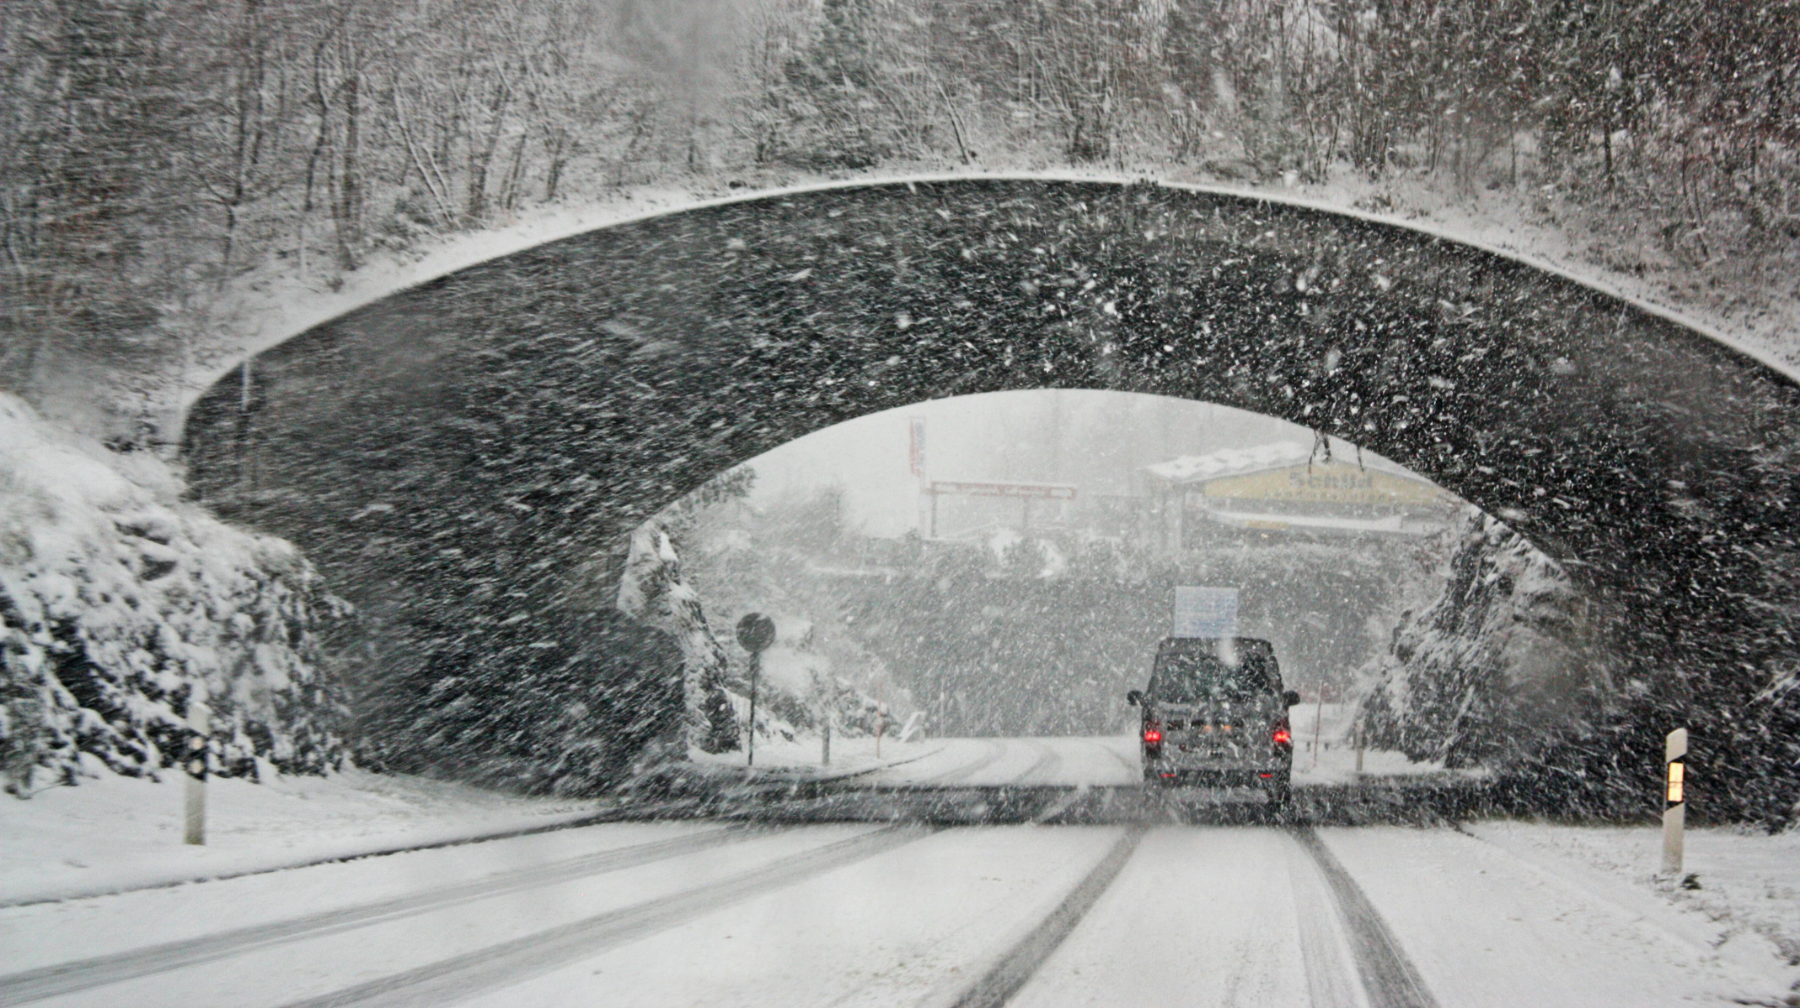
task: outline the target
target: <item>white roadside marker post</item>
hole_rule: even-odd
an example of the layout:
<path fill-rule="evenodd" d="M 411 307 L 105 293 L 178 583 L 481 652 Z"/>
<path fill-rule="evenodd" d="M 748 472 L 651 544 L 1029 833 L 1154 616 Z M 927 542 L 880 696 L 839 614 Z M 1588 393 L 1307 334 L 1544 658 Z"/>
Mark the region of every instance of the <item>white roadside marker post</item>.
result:
<path fill-rule="evenodd" d="M 1321 686 L 1315 707 L 1315 731 L 1312 746 L 1312 765 L 1315 769 L 1318 765 L 1322 724 L 1323 690 Z"/>
<path fill-rule="evenodd" d="M 1684 849 L 1685 802 L 1685 765 L 1688 748 L 1688 732 L 1684 727 L 1669 733 L 1666 742 L 1664 791 L 1662 872 L 1671 877 L 1679 876 L 1682 870 Z"/>
<path fill-rule="evenodd" d="M 210 725 L 210 710 L 204 702 L 190 701 L 187 719 L 189 729 L 183 761 L 185 776 L 185 843 L 191 845 L 205 845 L 205 793 L 208 764 L 208 745 Z"/>

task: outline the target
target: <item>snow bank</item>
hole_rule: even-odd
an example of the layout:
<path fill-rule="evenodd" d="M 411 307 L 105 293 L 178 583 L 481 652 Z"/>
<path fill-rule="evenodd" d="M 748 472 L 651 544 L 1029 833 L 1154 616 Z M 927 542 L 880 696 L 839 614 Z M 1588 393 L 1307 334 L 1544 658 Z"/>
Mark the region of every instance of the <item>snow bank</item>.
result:
<path fill-rule="evenodd" d="M 0 766 L 7 790 L 23 798 L 51 781 L 70 784 L 103 772 L 155 776 L 181 742 L 189 703 L 201 699 L 211 707 L 213 769 L 228 776 L 260 776 L 264 767 L 316 774 L 341 765 L 344 750 L 336 728 L 343 704 L 318 665 L 317 633 L 344 611 L 290 543 L 228 527 L 199 508 L 179 501 L 179 483 L 157 460 L 141 453 L 117 454 L 56 429 L 16 398 L 0 394 Z"/>
<path fill-rule="evenodd" d="M 683 562 L 669 531 L 655 518 L 635 530 L 618 592 L 619 610 L 671 636 L 683 653 L 686 732 L 689 758 L 700 762 L 736 764 L 745 757 L 711 758 L 740 750 L 741 725 L 750 724 L 747 668 L 732 674 L 724 648 L 706 618 L 701 597 L 683 573 Z M 833 730 L 844 737 L 874 736 L 878 714 L 890 736 L 900 729 L 891 709 L 835 673 L 829 656 L 817 650 L 811 620 L 772 612 L 777 629 L 776 639 L 762 657 L 755 728 L 759 742 L 815 744 L 822 731 L 820 713 L 831 709 Z"/>
<path fill-rule="evenodd" d="M 1436 778 L 1479 775 L 1477 771 L 1446 771 L 1440 762 L 1414 761 L 1402 752 L 1366 747 L 1359 753 L 1354 730 L 1355 708 L 1349 704 L 1307 702 L 1289 708 L 1289 718 L 1295 744 L 1292 773 L 1293 782 L 1298 785 L 1341 785 L 1365 782 L 1372 778 Z"/>

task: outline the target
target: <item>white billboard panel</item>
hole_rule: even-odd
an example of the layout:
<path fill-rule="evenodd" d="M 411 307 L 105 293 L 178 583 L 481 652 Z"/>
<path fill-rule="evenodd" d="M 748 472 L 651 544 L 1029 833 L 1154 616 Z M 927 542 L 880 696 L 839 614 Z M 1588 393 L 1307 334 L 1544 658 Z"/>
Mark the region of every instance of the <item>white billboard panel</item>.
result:
<path fill-rule="evenodd" d="M 1172 636 L 1190 638 L 1220 638 L 1237 636 L 1239 589 L 1233 588 L 1190 586 L 1178 586 L 1175 590 Z"/>

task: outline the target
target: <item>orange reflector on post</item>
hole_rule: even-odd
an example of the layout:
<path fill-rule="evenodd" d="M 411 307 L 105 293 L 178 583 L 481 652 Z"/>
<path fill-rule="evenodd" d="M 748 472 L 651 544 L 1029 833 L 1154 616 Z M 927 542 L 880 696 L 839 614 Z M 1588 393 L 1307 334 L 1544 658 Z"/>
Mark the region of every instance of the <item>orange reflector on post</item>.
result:
<path fill-rule="evenodd" d="M 1679 877 L 1683 864 L 1685 813 L 1685 764 L 1688 753 L 1688 731 L 1683 727 L 1669 733 L 1666 742 L 1665 807 L 1663 811 L 1663 874 L 1671 878 Z"/>

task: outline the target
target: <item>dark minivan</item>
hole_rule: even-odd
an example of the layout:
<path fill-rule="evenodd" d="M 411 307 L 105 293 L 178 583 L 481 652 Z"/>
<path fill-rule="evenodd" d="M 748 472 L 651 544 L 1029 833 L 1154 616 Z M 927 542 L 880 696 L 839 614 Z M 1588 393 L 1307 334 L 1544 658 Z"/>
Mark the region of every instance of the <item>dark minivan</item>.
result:
<path fill-rule="evenodd" d="M 1228 638 L 1167 638 L 1160 643 L 1147 691 L 1132 690 L 1126 699 L 1142 709 L 1141 737 L 1144 779 L 1153 783 L 1261 787 L 1274 804 L 1286 805 L 1291 797 L 1292 742 L 1287 709 L 1299 700 L 1297 693 L 1284 690 L 1272 644 L 1262 639 L 1232 637 Z"/>

